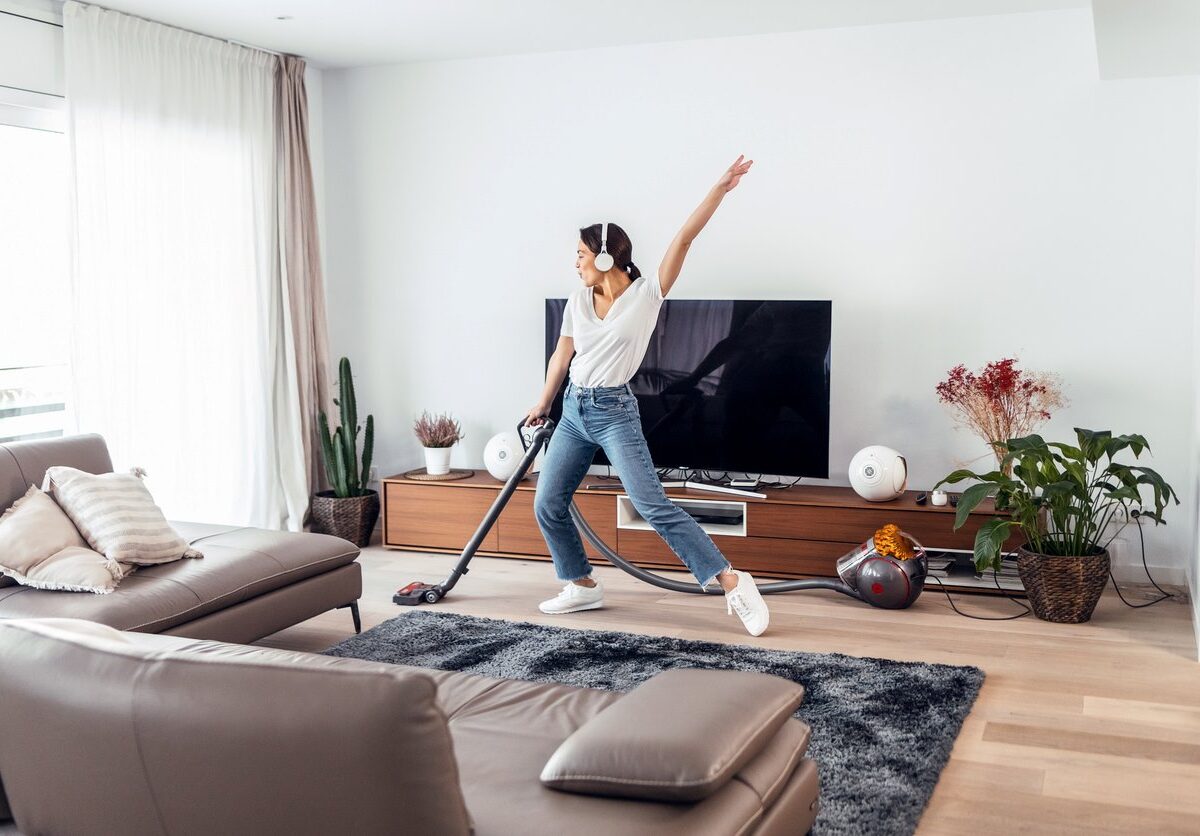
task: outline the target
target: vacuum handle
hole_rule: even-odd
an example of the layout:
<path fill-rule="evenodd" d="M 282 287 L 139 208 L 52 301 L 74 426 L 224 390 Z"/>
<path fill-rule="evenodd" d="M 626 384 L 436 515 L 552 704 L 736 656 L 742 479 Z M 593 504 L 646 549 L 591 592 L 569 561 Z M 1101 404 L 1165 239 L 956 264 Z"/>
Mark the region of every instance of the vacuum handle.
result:
<path fill-rule="evenodd" d="M 520 439 L 524 449 L 528 451 L 531 445 L 537 446 L 534 442 L 538 440 L 538 434 L 541 433 L 548 436 L 553 432 L 555 425 L 553 419 L 546 417 L 541 425 L 539 425 L 535 428 L 531 438 L 527 443 L 524 431 L 527 428 L 523 419 L 517 423 L 517 434 Z"/>

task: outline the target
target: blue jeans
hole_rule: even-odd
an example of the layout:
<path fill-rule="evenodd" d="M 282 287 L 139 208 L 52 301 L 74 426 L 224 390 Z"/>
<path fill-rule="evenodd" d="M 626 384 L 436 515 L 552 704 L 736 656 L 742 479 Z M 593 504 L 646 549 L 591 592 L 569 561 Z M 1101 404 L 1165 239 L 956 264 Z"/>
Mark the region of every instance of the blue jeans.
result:
<path fill-rule="evenodd" d="M 694 519 L 666 497 L 643 435 L 636 398 L 629 386 L 582 388 L 569 383 L 564 398 L 562 416 L 550 439 L 538 479 L 535 497 L 535 516 L 552 555 L 558 579 L 572 581 L 588 577 L 592 571 L 579 534 L 568 514 L 573 494 L 589 470 L 597 448 L 601 448 L 618 473 L 623 486 L 637 512 L 648 522 L 705 588 L 730 565 L 709 536 Z"/>

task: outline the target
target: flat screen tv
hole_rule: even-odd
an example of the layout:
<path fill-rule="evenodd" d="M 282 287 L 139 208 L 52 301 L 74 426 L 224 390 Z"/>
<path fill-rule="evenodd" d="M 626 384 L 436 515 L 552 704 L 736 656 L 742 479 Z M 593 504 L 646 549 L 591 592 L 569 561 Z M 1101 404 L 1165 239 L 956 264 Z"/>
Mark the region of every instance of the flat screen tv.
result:
<path fill-rule="evenodd" d="M 644 433 L 656 467 L 828 478 L 831 332 L 831 301 L 816 301 L 667 299 L 661 307 L 658 321 L 641 366 L 629 383 L 637 397 Z M 566 299 L 545 300 L 545 347 L 547 364 L 557 344 Z M 565 381 L 552 406 L 551 418 L 560 420 Z M 602 451 L 597 452 L 595 464 L 609 464 Z"/>

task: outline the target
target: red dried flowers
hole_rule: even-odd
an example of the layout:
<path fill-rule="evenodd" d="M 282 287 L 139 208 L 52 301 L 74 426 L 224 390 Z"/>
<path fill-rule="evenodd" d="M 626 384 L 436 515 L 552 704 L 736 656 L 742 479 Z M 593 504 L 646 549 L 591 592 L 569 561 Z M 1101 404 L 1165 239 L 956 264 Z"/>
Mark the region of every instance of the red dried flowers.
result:
<path fill-rule="evenodd" d="M 1004 441 L 1030 434 L 1037 425 L 1051 417 L 1051 411 L 1067 404 L 1061 393 L 1058 377 L 1047 373 L 1031 374 L 1020 369 L 1014 357 L 988 363 L 979 373 L 970 371 L 960 364 L 951 369 L 946 380 L 937 385 L 936 390 L 940 401 L 954 406 L 958 423 L 974 431 L 987 442 L 995 454 L 998 466 L 1007 452 Z M 1004 467 L 1007 476 L 1012 467 Z"/>

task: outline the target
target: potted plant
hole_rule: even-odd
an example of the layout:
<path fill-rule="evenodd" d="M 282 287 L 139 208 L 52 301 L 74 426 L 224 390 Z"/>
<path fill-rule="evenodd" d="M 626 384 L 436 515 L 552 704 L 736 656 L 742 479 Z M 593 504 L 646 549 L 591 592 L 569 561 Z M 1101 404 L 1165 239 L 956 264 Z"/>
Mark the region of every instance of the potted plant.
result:
<path fill-rule="evenodd" d="M 321 533 L 332 534 L 351 541 L 360 547 L 368 544 L 380 512 L 379 492 L 368 488 L 374 437 L 373 415 L 367 416 L 360 468 L 358 461 L 357 438 L 362 427 L 358 424 L 355 394 L 349 359 L 342 357 L 339 366 L 339 396 L 333 403 L 339 407 L 341 424 L 331 435 L 327 415 L 321 410 L 318 420 L 326 475 L 333 488 L 316 494 L 312 502 L 313 529 Z"/>
<path fill-rule="evenodd" d="M 977 570 L 999 569 L 1002 545 L 1016 528 L 1026 541 L 1018 549 L 1017 568 L 1035 614 L 1044 620 L 1073 624 L 1089 620 L 1108 579 L 1110 563 L 1107 548 L 1119 530 L 1104 540 L 1111 523 L 1119 522 L 1122 528 L 1134 517 L 1145 517 L 1162 524 L 1162 513 L 1170 499 L 1180 504 L 1175 491 L 1153 469 L 1116 462 L 1116 456 L 1128 448 L 1136 458 L 1150 446 L 1141 434 L 1113 436 L 1111 432 L 1076 428 L 1077 446 L 1045 440 L 1037 434 L 1004 440 L 1006 452 L 997 470 L 982 474 L 957 469 L 934 487 L 970 479 L 979 480 L 961 493 L 954 528 L 959 529 L 983 499 L 994 496 L 1009 518 L 993 518 L 980 527 L 974 545 L 974 559 Z M 1153 512 L 1143 506 L 1142 487 L 1153 490 Z"/>
<path fill-rule="evenodd" d="M 431 475 L 443 475 L 449 472 L 449 460 L 452 446 L 464 437 L 459 423 L 446 414 L 431 416 L 426 410 L 414 423 L 414 432 L 424 449 L 427 473 Z"/>

